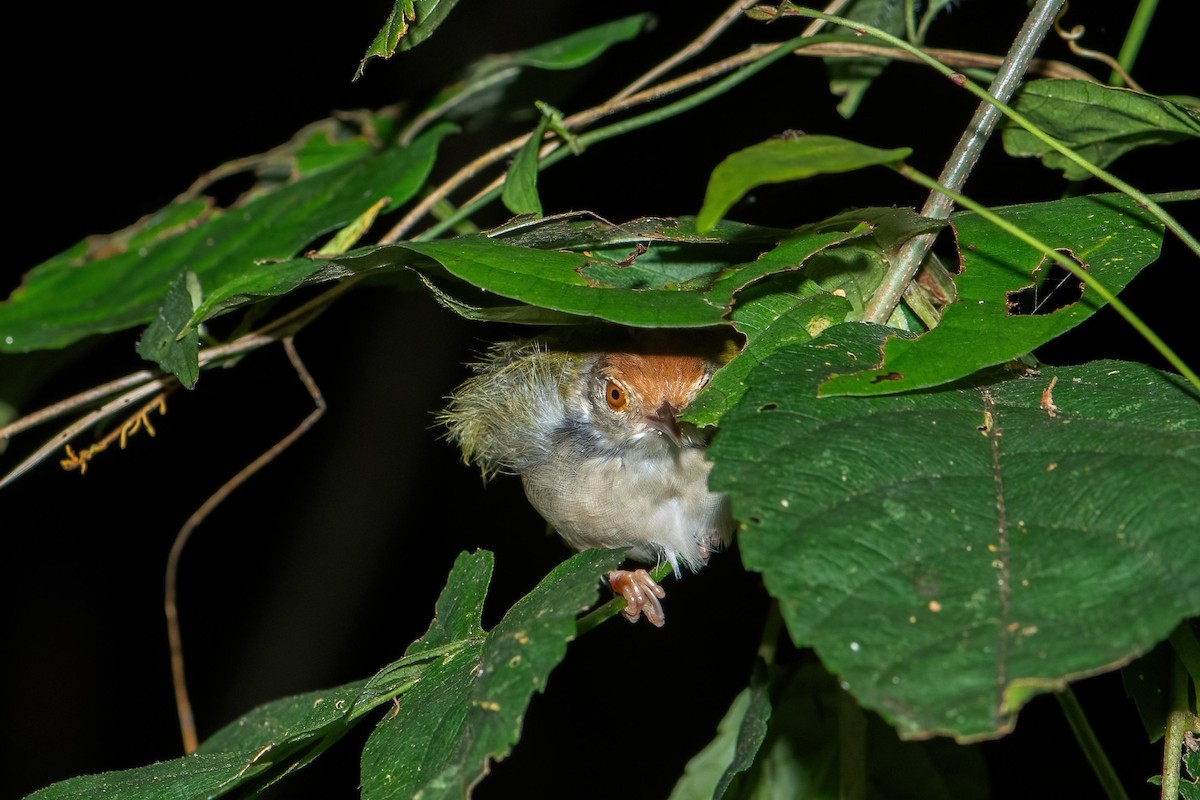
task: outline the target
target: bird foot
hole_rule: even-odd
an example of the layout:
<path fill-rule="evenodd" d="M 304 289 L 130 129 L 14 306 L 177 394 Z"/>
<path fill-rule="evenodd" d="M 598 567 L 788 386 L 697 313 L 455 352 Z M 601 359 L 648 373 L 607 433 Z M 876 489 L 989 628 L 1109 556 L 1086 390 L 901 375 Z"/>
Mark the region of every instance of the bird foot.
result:
<path fill-rule="evenodd" d="M 666 620 L 660 599 L 665 597 L 665 591 L 649 574 L 645 569 L 630 570 L 615 570 L 606 575 L 614 594 L 624 597 L 627 606 L 621 611 L 630 622 L 636 622 L 644 612 L 648 622 L 660 628 Z"/>

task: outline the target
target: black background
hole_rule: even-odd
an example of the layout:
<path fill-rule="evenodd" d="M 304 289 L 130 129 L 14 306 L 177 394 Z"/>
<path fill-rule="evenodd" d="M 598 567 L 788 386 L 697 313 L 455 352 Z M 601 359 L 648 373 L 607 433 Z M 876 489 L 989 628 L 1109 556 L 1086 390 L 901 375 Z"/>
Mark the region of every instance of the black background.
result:
<path fill-rule="evenodd" d="M 376 289 L 352 293 L 297 338 L 298 347 L 329 402 L 330 412 L 308 436 L 234 495 L 199 528 L 183 559 L 180 600 L 191 690 L 202 737 L 265 700 L 361 678 L 399 655 L 427 626 L 437 592 L 459 551 L 486 548 L 497 554 L 488 625 L 565 555 L 509 479 L 485 488 L 431 426 L 433 412 L 464 373 L 461 364 L 499 332 L 459 320 L 423 295 Z M 169 202 L 199 174 L 233 158 L 263 151 L 333 111 L 425 97 L 478 55 L 523 47 L 639 9 L 575 3 L 463 3 L 437 37 L 410 53 L 370 64 L 365 79 L 351 84 L 354 67 L 388 12 L 383 1 L 309 12 L 287 3 L 216 1 L 179 12 L 150 3 L 29 6 L 4 55 L 8 100 L 7 229 L 0 298 L 16 286 L 21 273 L 87 235 L 119 229 Z M 277 347 L 253 354 L 236 369 L 206 373 L 194 391 L 173 396 L 153 438 L 138 435 L 125 452 L 109 452 L 84 477 L 45 464 L 0 495 L 5 687 L 0 796 L 19 795 L 72 775 L 137 766 L 180 755 L 161 607 L 163 569 L 174 532 L 211 492 L 303 418 L 312 405 Z M 759 583 L 727 553 L 698 574 L 671 585 L 666 629 L 611 623 L 578 641 L 527 714 L 524 740 L 484 783 L 477 796 L 604 796 L 628 790 L 638 796 L 664 797 L 689 756 L 704 745 L 752 664 L 766 599 Z M 913 164 L 935 175 L 975 104 L 928 70 L 893 65 L 850 123 L 836 116 L 819 61 L 793 58 L 707 108 L 561 163 L 542 177 L 547 213 L 587 207 L 610 219 L 696 213 L 708 171 L 727 153 L 790 129 L 849 135 L 879 147 L 914 146 Z M 1026 706 L 1011 737 L 984 745 L 995 796 L 1090 796 L 1100 792 L 1053 699 L 1043 695 Z M 733 215 L 747 221 L 790 226 L 865 204 L 920 205 L 924 192 L 880 168 L 871 179 L 822 180 L 760 192 Z M 583 79 L 568 113 L 607 96 L 705 27 L 721 4 L 670 4 L 656 32 L 621 47 Z M 1115 673 L 1076 686 L 1132 797 L 1158 796 L 1140 785 L 1159 765 Z M 1169 237 L 1161 260 L 1134 283 L 1126 299 L 1182 352 L 1189 348 L 1180 324 L 1194 306 L 1196 264 Z M 1182 48 L 1182 3 L 1164 2 L 1135 74 L 1155 94 L 1197 93 L 1193 60 Z M 991 205 L 1058 197 L 1064 184 L 1033 161 L 1009 160 L 993 145 L 966 190 Z M 935 28 L 929 43 L 1002 52 L 1025 16 L 1023 3 L 964 4 Z M 130 331 L 99 343 L 43 387 L 29 409 L 142 367 Z M 1103 312 L 1042 355 L 1050 361 L 1155 357 L 1109 313 Z M 356 796 L 358 734 L 270 793 L 271 797 Z M 1118 162 L 1116 171 L 1147 192 L 1194 187 L 1196 147 L 1140 152 Z M 1134 3 L 1117 3 L 1070 20 L 1088 25 L 1087 45 L 1116 53 Z M 492 130 L 448 140 L 439 163 L 455 165 L 507 131 Z M 716 49 L 792 34 L 799 22 L 757 29 Z M 12 443 L 5 465 L 41 441 L 34 433 Z M 1065 58 L 1065 47 L 1052 41 L 1043 52 Z"/>

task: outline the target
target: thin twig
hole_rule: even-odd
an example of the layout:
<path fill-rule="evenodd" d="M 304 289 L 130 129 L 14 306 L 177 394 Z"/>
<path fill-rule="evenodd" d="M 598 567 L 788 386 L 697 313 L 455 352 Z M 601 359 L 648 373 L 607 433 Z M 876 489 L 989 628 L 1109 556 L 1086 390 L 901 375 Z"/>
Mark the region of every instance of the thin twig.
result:
<path fill-rule="evenodd" d="M 301 436 L 308 431 L 325 412 L 326 403 L 319 389 L 297 353 L 291 335 L 282 339 L 283 346 L 294 369 L 313 400 L 314 408 L 296 427 L 270 448 L 262 453 L 219 488 L 191 515 L 177 534 L 170 550 L 166 568 L 164 609 L 166 614 L 173 685 L 184 750 L 188 754 L 194 753 L 199 743 L 187 688 L 177 605 L 178 567 L 182 551 L 196 527 L 237 488 L 289 447 Z"/>
<path fill-rule="evenodd" d="M 816 42 L 815 38 L 799 36 L 781 43 L 753 47 L 736 56 L 737 60 L 746 59 L 746 63 L 739 69 L 707 87 L 699 90 L 669 104 L 579 135 L 573 140 L 578 147 L 584 148 L 600 142 L 658 122 L 689 110 L 710 100 L 753 76 L 759 71 L 792 52 L 804 42 Z M 455 216 L 441 221 L 422 232 L 416 239 L 432 238 L 451 225 L 459 218 L 474 212 L 479 206 L 492 199 L 503 180 L 502 176 L 488 187 L 459 208 Z M 570 155 L 572 151 L 559 148 L 557 142 L 551 142 L 541 152 L 539 168 L 544 169 Z"/>
<path fill-rule="evenodd" d="M 1115 294 L 1097 279 L 1067 256 L 998 215 L 993 211 L 962 194 L 945 187 L 905 163 L 893 168 L 903 176 L 929 189 L 944 192 L 956 203 L 973 212 L 1018 240 L 1023 242 L 1046 257 L 1052 260 L 1095 292 L 1100 299 L 1108 304 L 1169 363 L 1196 388 L 1200 390 L 1200 376 Z"/>
<path fill-rule="evenodd" d="M 1109 67 L 1132 89 L 1139 92 L 1145 92 L 1142 88 L 1121 65 L 1116 59 L 1106 53 L 1082 47 L 1078 42 L 1085 33 L 1085 27 L 1077 24 L 1068 31 L 1063 29 L 1060 25 L 1060 21 L 1067 11 L 1067 7 L 1065 3 L 1054 23 L 1055 34 L 1065 41 L 1072 52 L 1081 57 L 1100 61 Z"/>
<path fill-rule="evenodd" d="M 1182 756 L 1186 731 L 1197 727 L 1197 719 L 1188 706 L 1188 681 L 1187 672 L 1179 658 L 1172 658 L 1170 684 L 1168 692 L 1168 713 L 1163 735 L 1163 749 L 1160 800 L 1174 800 L 1180 796 L 1179 788 L 1180 776 L 1180 760 Z"/>
<path fill-rule="evenodd" d="M 732 5 L 699 36 L 679 51 L 650 70 L 613 96 L 612 100 L 619 100 L 629 96 L 679 64 L 700 53 L 749 9 L 756 4 L 756 0 L 740 0 Z M 838 14 L 843 7 L 848 4 L 849 0 L 832 0 L 822 11 L 827 14 Z M 808 36 L 814 35 L 827 23 L 818 19 L 811 22 L 801 35 Z"/>
<path fill-rule="evenodd" d="M 0 430 L 1 440 L 86 406 L 123 389 L 129 389 L 125 393 L 83 416 L 59 432 L 0 479 L 0 489 L 6 487 L 79 434 L 112 415 L 156 392 L 176 388 L 178 381 L 167 373 L 142 370 L 90 389 L 22 417 Z M 231 342 L 201 350 L 197 360 L 201 369 L 240 356 L 293 334 L 315 319 L 334 299 L 358 281 L 353 277 L 342 281 L 319 296 Z"/>
<path fill-rule="evenodd" d="M 1053 23 L 1064 0 L 1039 0 L 1028 16 L 989 89 L 989 95 L 1005 102 L 1012 96 L 1025 73 L 1027 65 Z M 937 234 L 927 234 L 910 239 L 903 247 L 893 267 L 863 310 L 863 321 L 883 324 L 888 320 L 902 298 L 905 289 L 917 272 Z M 962 188 L 1001 115 L 1000 109 L 988 102 L 981 102 L 937 180 L 939 184 L 956 191 Z M 934 190 L 928 197 L 920 214 L 934 219 L 947 219 L 954 205 L 947 195 Z"/>
<path fill-rule="evenodd" d="M 120 391 L 139 386 L 148 381 L 161 377 L 161 373 L 148 370 L 142 370 L 95 387 L 26 415 L 5 426 L 0 428 L 0 441 L 7 440 L 24 431 L 69 413 L 80 407 L 92 404 Z"/>
<path fill-rule="evenodd" d="M 575 131 L 599 119 L 642 104 L 654 101 L 692 85 L 705 81 L 762 57 L 774 50 L 778 45 L 753 46 L 742 53 L 643 91 L 637 89 L 706 48 L 712 41 L 729 27 L 752 3 L 740 0 L 729 8 L 698 37 L 602 104 L 564 119 L 562 125 L 566 130 Z M 524 134 L 498 146 L 480 156 L 459 170 L 423 199 L 379 240 L 380 244 L 394 243 L 402 237 L 435 206 L 486 168 L 512 155 L 528 141 L 530 134 Z M 463 206 L 468 207 L 477 199 L 491 194 L 505 179 L 499 175 Z M 542 150 L 538 157 L 543 158 L 556 150 L 561 142 L 551 140 Z M 805 31 L 804 36 L 811 36 L 825 24 L 823 20 L 814 20 Z M 847 0 L 834 0 L 827 6 L 826 13 L 834 13 L 846 4 Z"/>
<path fill-rule="evenodd" d="M 813 45 L 796 51 L 796 55 L 814 57 L 831 58 L 882 57 L 909 63 L 923 63 L 919 57 L 899 48 L 862 42 L 827 42 Z M 1004 56 L 943 48 L 921 47 L 923 53 L 959 70 L 975 69 L 998 70 L 1003 64 Z M 1027 72 L 1049 78 L 1077 80 L 1100 84 L 1100 79 L 1071 63 L 1050 59 L 1033 58 L 1027 64 Z"/>
<path fill-rule="evenodd" d="M 757 45 L 743 52 L 619 100 L 612 100 L 565 118 L 562 123 L 565 129 L 575 131 L 601 118 L 647 103 L 655 101 L 695 84 L 703 82 L 751 62 L 773 51 L 779 45 Z M 379 239 L 380 244 L 394 243 L 402 237 L 437 204 L 488 167 L 509 157 L 527 142 L 532 133 L 525 133 L 491 149 L 462 167 L 426 196 L 385 234 Z"/>
<path fill-rule="evenodd" d="M 756 44 L 739 53 L 631 95 L 617 96 L 599 105 L 564 118 L 562 127 L 572 131 L 579 130 L 602 118 L 645 104 L 657 101 L 682 90 L 707 81 L 756 61 L 775 51 L 780 44 Z M 484 153 L 458 170 L 419 202 L 379 240 L 380 245 L 397 242 L 437 205 L 489 167 L 510 157 L 527 142 L 530 134 L 523 134 Z M 920 58 L 901 49 L 844 42 L 821 42 L 793 51 L 798 54 L 809 52 L 822 57 L 856 57 L 872 55 L 919 62 Z M 927 49 L 928 53 L 956 68 L 995 68 L 1002 64 L 1002 57 L 953 50 Z M 1035 60 L 1030 64 L 1043 74 L 1098 82 L 1093 76 L 1062 62 Z M 462 204 L 459 209 L 468 209 L 483 198 L 493 194 L 503 183 L 505 176 L 501 173 Z M 562 145 L 559 140 L 551 140 L 542 147 L 539 158 L 544 159 Z M 428 238 L 429 231 L 416 238 Z M 810 25 L 805 34 L 814 29 L 816 25 Z"/>
<path fill-rule="evenodd" d="M 140 401 L 177 383 L 173 376 L 162 376 L 130 390 L 80 418 L 41 445 L 36 451 L 21 462 L 0 480 L 0 489 L 6 487 L 28 471 L 38 463 L 63 447 L 74 437 L 104 419 Z"/>
<path fill-rule="evenodd" d="M 755 4 L 756 0 L 737 0 L 693 41 L 636 79 L 613 96 L 611 100 L 620 100 L 635 93 L 659 77 L 685 61 L 700 53 L 736 21 L 742 18 L 745 11 Z M 835 10 L 826 13 L 837 13 Z"/>
<path fill-rule="evenodd" d="M 795 50 L 793 54 L 829 58 L 854 58 L 866 56 L 882 57 L 921 64 L 919 57 L 898 48 L 852 42 L 816 42 Z M 653 96 L 647 96 L 647 101 L 658 99 L 679 90 L 682 83 L 692 84 L 759 60 L 777 49 L 778 45 L 767 44 L 754 46 L 730 58 L 661 85 L 652 91 Z M 1004 60 L 1001 56 L 935 48 L 926 48 L 922 51 L 958 69 L 978 68 L 997 69 Z M 1099 84 L 1098 79 L 1086 72 L 1064 62 L 1049 60 L 1035 59 L 1030 62 L 1029 70 L 1045 76 L 1081 80 Z M 608 103 L 564 119 L 564 125 L 577 129 L 605 114 L 613 113 L 631 106 L 623 105 L 614 109 Z M 470 211 L 496 193 L 504 183 L 506 176 L 502 173 L 464 202 L 459 209 L 460 214 Z M 539 151 L 539 162 L 543 162 L 562 145 L 559 140 L 550 140 Z M 437 234 L 447 226 L 441 222 L 415 238 L 426 238 Z M 714 68 L 711 76 L 702 76 L 704 72 Z"/>
<path fill-rule="evenodd" d="M 581 636 L 596 627 L 601 623 L 616 615 L 625 608 L 626 604 L 625 598 L 619 595 L 615 595 L 598 607 L 576 620 L 576 636 Z M 662 562 L 650 571 L 651 578 L 660 584 L 673 573 L 672 565 L 668 562 Z"/>
<path fill-rule="evenodd" d="M 1123 180 L 1099 167 L 1043 130 L 1022 114 L 960 73 L 885 31 L 870 25 L 830 16 L 829 21 L 852 27 L 894 46 L 907 49 L 932 68 L 951 79 L 959 86 L 985 102 L 993 105 L 1011 121 L 1025 130 L 1041 142 L 1057 152 L 1084 171 L 1129 197 L 1152 214 L 1193 253 L 1200 258 L 1200 240 L 1185 228 L 1154 199 Z M 820 12 L 796 7 L 795 13 L 802 16 L 822 16 Z"/>

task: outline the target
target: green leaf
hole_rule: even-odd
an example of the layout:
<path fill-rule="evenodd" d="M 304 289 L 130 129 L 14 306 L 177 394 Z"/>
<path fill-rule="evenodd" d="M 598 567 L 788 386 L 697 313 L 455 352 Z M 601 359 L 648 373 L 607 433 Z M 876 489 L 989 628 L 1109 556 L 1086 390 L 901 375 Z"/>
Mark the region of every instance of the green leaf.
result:
<path fill-rule="evenodd" d="M 1200 800 L 1200 751 L 1186 749 L 1182 759 L 1186 772 L 1181 777 L 1179 788 L 1182 800 Z"/>
<path fill-rule="evenodd" d="M 846 372 L 875 357 L 888 331 L 874 326 L 845 323 L 804 345 L 778 350 L 749 373 L 744 398 L 721 418 L 721 432 L 711 447 L 713 489 L 730 493 L 734 516 L 743 522 L 738 545 L 748 569 L 761 571 L 797 645 L 811 646 L 863 706 L 876 710 L 906 738 L 947 734 L 969 741 L 1010 731 L 1018 710 L 1032 695 L 1120 666 L 1161 641 L 1181 620 L 1200 613 L 1200 538 L 1190 534 L 1200 511 L 1194 480 L 1200 469 L 1200 398 L 1180 379 L 1134 363 L 1108 362 L 1049 370 L 988 385 L 981 378 L 939 391 L 870 398 L 816 398 L 816 386 L 829 372 Z"/>
<path fill-rule="evenodd" d="M 458 0 L 396 0 L 383 26 L 359 63 L 354 76 L 354 81 L 362 77 L 367 61 L 376 57 L 386 59 L 392 57 L 397 50 L 409 50 L 428 39 L 445 20 L 456 4 Z"/>
<path fill-rule="evenodd" d="M 196 274 L 185 269 L 171 285 L 155 318 L 140 338 L 137 345 L 138 354 L 176 376 L 185 388 L 193 387 L 199 376 L 198 352 L 199 348 L 199 336 L 195 329 L 188 330 L 181 338 L 176 338 L 201 302 L 201 288 Z"/>
<path fill-rule="evenodd" d="M 314 173 L 297 175 L 292 182 L 256 196 L 224 212 L 197 216 L 197 203 L 186 204 L 194 224 L 178 225 L 180 209 L 166 209 L 153 237 L 142 246 L 122 250 L 88 262 L 88 269 L 79 269 L 79 263 L 55 258 L 29 271 L 24 282 L 0 308 L 0 351 L 18 352 L 63 347 L 90 335 L 114 331 L 150 322 L 162 304 L 165 294 L 184 268 L 192 271 L 209 292 L 248 279 L 252 284 L 260 272 L 271 272 L 263 261 L 290 258 L 322 236 L 357 218 L 383 197 L 391 198 L 386 208 L 396 208 L 419 191 L 431 169 L 438 143 L 450 129 L 438 126 L 405 148 L 391 148 L 361 156 Z M 211 295 L 200 309 L 210 308 Z"/>
<path fill-rule="evenodd" d="M 556 87 L 538 73 L 530 73 L 529 69 L 558 71 L 576 69 L 592 62 L 614 45 L 633 38 L 650 24 L 654 17 L 648 14 L 639 14 L 599 25 L 523 50 L 485 56 L 468 66 L 458 79 L 443 88 L 421 113 L 421 117 L 455 120 L 470 130 L 485 128 L 497 117 L 512 111 L 515 116 L 529 114 L 529 97 L 556 94 Z"/>
<path fill-rule="evenodd" d="M 757 186 L 798 180 L 821 174 L 848 172 L 869 166 L 893 163 L 904 159 L 912 152 L 910 148 L 882 150 L 833 136 L 817 135 L 803 135 L 795 137 L 775 139 L 757 144 L 726 157 L 714 170 L 709 181 L 703 205 L 697 217 L 696 226 L 701 233 L 709 230 L 744 193 Z"/>
<path fill-rule="evenodd" d="M 534 692 L 543 691 L 549 673 L 562 658 L 568 641 L 574 636 L 576 614 L 596 601 L 600 575 L 616 567 L 623 555 L 615 551 L 589 551 L 574 556 L 549 574 L 534 591 L 518 602 L 478 646 L 435 664 L 405 697 L 395 713 L 382 720 L 366 744 L 362 761 L 362 797 L 372 800 L 379 798 L 462 798 L 489 771 L 489 764 L 505 757 L 518 739 L 525 709 Z M 483 594 L 478 588 L 490 577 L 490 556 L 484 571 L 478 563 L 472 567 L 472 579 L 460 581 L 461 596 L 445 593 L 430 631 L 409 650 L 411 654 L 479 630 Z"/>
<path fill-rule="evenodd" d="M 485 60 L 491 65 L 484 72 L 491 74 L 496 67 L 502 68 L 517 65 L 553 70 L 574 69 L 589 63 L 613 45 L 633 38 L 654 18 L 649 14 L 637 14 L 589 28 L 515 53 L 489 57 Z M 408 50 L 426 40 L 445 20 L 458 0 L 397 0 L 383 27 L 358 65 L 354 80 L 361 77 L 368 61 L 373 57 L 390 58 L 398 50 Z"/>
<path fill-rule="evenodd" d="M 1035 125 L 1102 169 L 1125 153 L 1143 146 L 1169 144 L 1200 137 L 1200 116 L 1195 109 L 1171 100 L 1122 88 L 1115 88 L 1080 80 L 1044 79 L 1025 83 L 1013 106 Z M 1003 144 L 1009 155 L 1020 157 L 1036 156 L 1042 159 L 1046 167 L 1061 170 L 1068 180 L 1082 180 L 1091 177 L 1089 173 L 1017 125 L 1009 123 L 1002 130 Z"/>
<path fill-rule="evenodd" d="M 543 115 L 528 140 L 516 153 L 507 173 L 501 197 L 505 206 L 514 214 L 530 214 L 538 217 L 542 216 L 543 210 L 537 188 L 538 168 L 538 154 L 549 123 L 549 118 Z"/>
<path fill-rule="evenodd" d="M 735 239 L 729 243 L 696 235 L 690 225 L 665 219 L 631 223 L 638 231 L 630 241 L 649 241 L 655 254 L 646 260 L 657 265 L 652 273 L 618 268 L 604 274 L 608 255 L 617 250 L 629 254 L 637 245 L 619 245 L 602 230 L 584 225 L 585 235 L 527 220 L 532 227 L 523 234 L 491 238 L 475 234 L 433 242 L 408 242 L 360 249 L 332 258 L 304 258 L 258 265 L 254 271 L 240 274 L 226 283 L 209 287 L 205 299 L 189 324 L 193 325 L 258 298 L 281 295 L 303 285 L 341 279 L 358 273 L 416 271 L 440 302 L 470 318 L 562 324 L 585 315 L 632 325 L 671 325 L 689 327 L 720 324 L 724 307 L 714 306 L 701 292 L 721 269 L 758 250 L 748 248 L 743 239 L 760 240 L 765 234 L 745 226 L 724 226 L 721 232 Z M 459 296 L 452 282 L 485 290 Z M 517 246 L 511 241 L 533 241 L 555 250 Z M 496 307 L 497 297 L 529 304 L 522 308 L 507 304 Z M 560 247 L 578 246 L 590 255 L 561 252 Z M 841 233 L 827 235 L 831 239 L 846 238 Z M 593 252 L 588 241 L 599 243 Z M 723 292 L 737 289 L 731 283 Z"/>
<path fill-rule="evenodd" d="M 414 255 L 433 260 L 450 275 L 492 294 L 555 312 L 634 326 L 665 327 L 702 327 L 723 324 L 739 290 L 770 273 L 797 269 L 806 257 L 826 247 L 869 232 L 865 225 L 854 230 L 810 231 L 795 234 L 787 241 L 788 260 L 768 257 L 747 263 L 729 263 L 728 253 L 745 253 L 736 237 L 728 251 L 720 240 L 708 240 L 708 247 L 693 247 L 699 244 L 686 224 L 680 226 L 677 242 L 668 220 L 657 224 L 662 233 L 645 239 L 649 251 L 622 249 L 626 258 L 614 265 L 606 259 L 609 249 L 584 247 L 586 254 L 514 246 L 496 238 L 469 236 L 431 242 L 410 242 L 364 250 L 323 264 L 314 262 L 314 268 L 358 272 L 412 265 L 426 270 L 412 259 Z M 636 264 L 649 252 L 655 252 L 644 269 Z M 735 237 L 746 231 L 734 228 Z"/>
<path fill-rule="evenodd" d="M 720 776 L 713 793 L 713 797 L 723 797 L 739 778 L 753 767 L 768 732 L 773 710 L 769 684 L 765 668 L 756 670 L 747 689 L 749 694 L 744 712 L 738 720 L 734 747 L 727 762 L 728 766 Z"/>
<path fill-rule="evenodd" d="M 318 255 L 328 256 L 341 255 L 350 249 L 369 231 L 379 214 L 389 203 L 389 198 L 381 198 L 356 218 L 340 229 L 321 249 Z"/>
<path fill-rule="evenodd" d="M 511 54 L 509 60 L 513 63 L 549 70 L 577 69 L 593 61 L 613 45 L 631 40 L 641 33 L 654 18 L 652 14 L 641 13 L 591 27 L 575 33 Z"/>
<path fill-rule="evenodd" d="M 1020 358 L 1087 319 L 1104 305 L 1100 299 L 1085 290 L 1079 300 L 1050 313 L 1014 314 L 1011 305 L 1017 292 L 1043 283 L 1053 264 L 1032 248 L 1008 235 L 974 213 L 964 212 L 952 216 L 962 258 L 962 273 L 956 278 L 959 300 L 944 309 L 941 325 L 916 340 L 896 339 L 887 342 L 883 366 L 863 371 L 861 363 L 854 366 L 855 373 L 833 376 L 821 386 L 824 396 L 885 394 L 936 386 L 971 374 L 982 368 Z M 1159 255 L 1163 226 L 1122 194 L 1090 196 L 996 209 L 997 213 L 1053 247 L 1071 255 L 1085 265 L 1088 273 L 1116 294 Z"/>

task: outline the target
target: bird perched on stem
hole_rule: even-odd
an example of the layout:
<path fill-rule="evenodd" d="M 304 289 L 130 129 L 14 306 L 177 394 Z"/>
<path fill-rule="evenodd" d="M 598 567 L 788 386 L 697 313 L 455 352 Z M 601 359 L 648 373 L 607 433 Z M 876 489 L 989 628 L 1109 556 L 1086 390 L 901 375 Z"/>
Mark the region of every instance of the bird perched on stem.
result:
<path fill-rule="evenodd" d="M 461 449 L 464 461 L 480 467 L 486 480 L 499 473 L 519 474 L 531 504 L 574 549 L 624 548 L 629 558 L 643 562 L 669 562 L 678 576 L 681 566 L 698 570 L 715 550 L 727 543 L 733 530 L 726 497 L 708 490 L 710 463 L 705 460 L 706 434 L 677 417 L 736 349 L 727 337 L 712 337 L 704 333 L 674 334 L 652 331 L 566 339 L 538 338 L 498 343 L 473 368 L 475 374 L 456 389 L 438 420 L 448 428 L 448 438 Z M 607 576 L 612 589 L 626 599 L 625 617 L 634 622 L 643 614 L 658 627 L 665 621 L 660 601 L 666 594 L 644 569 L 614 571 Z"/>

